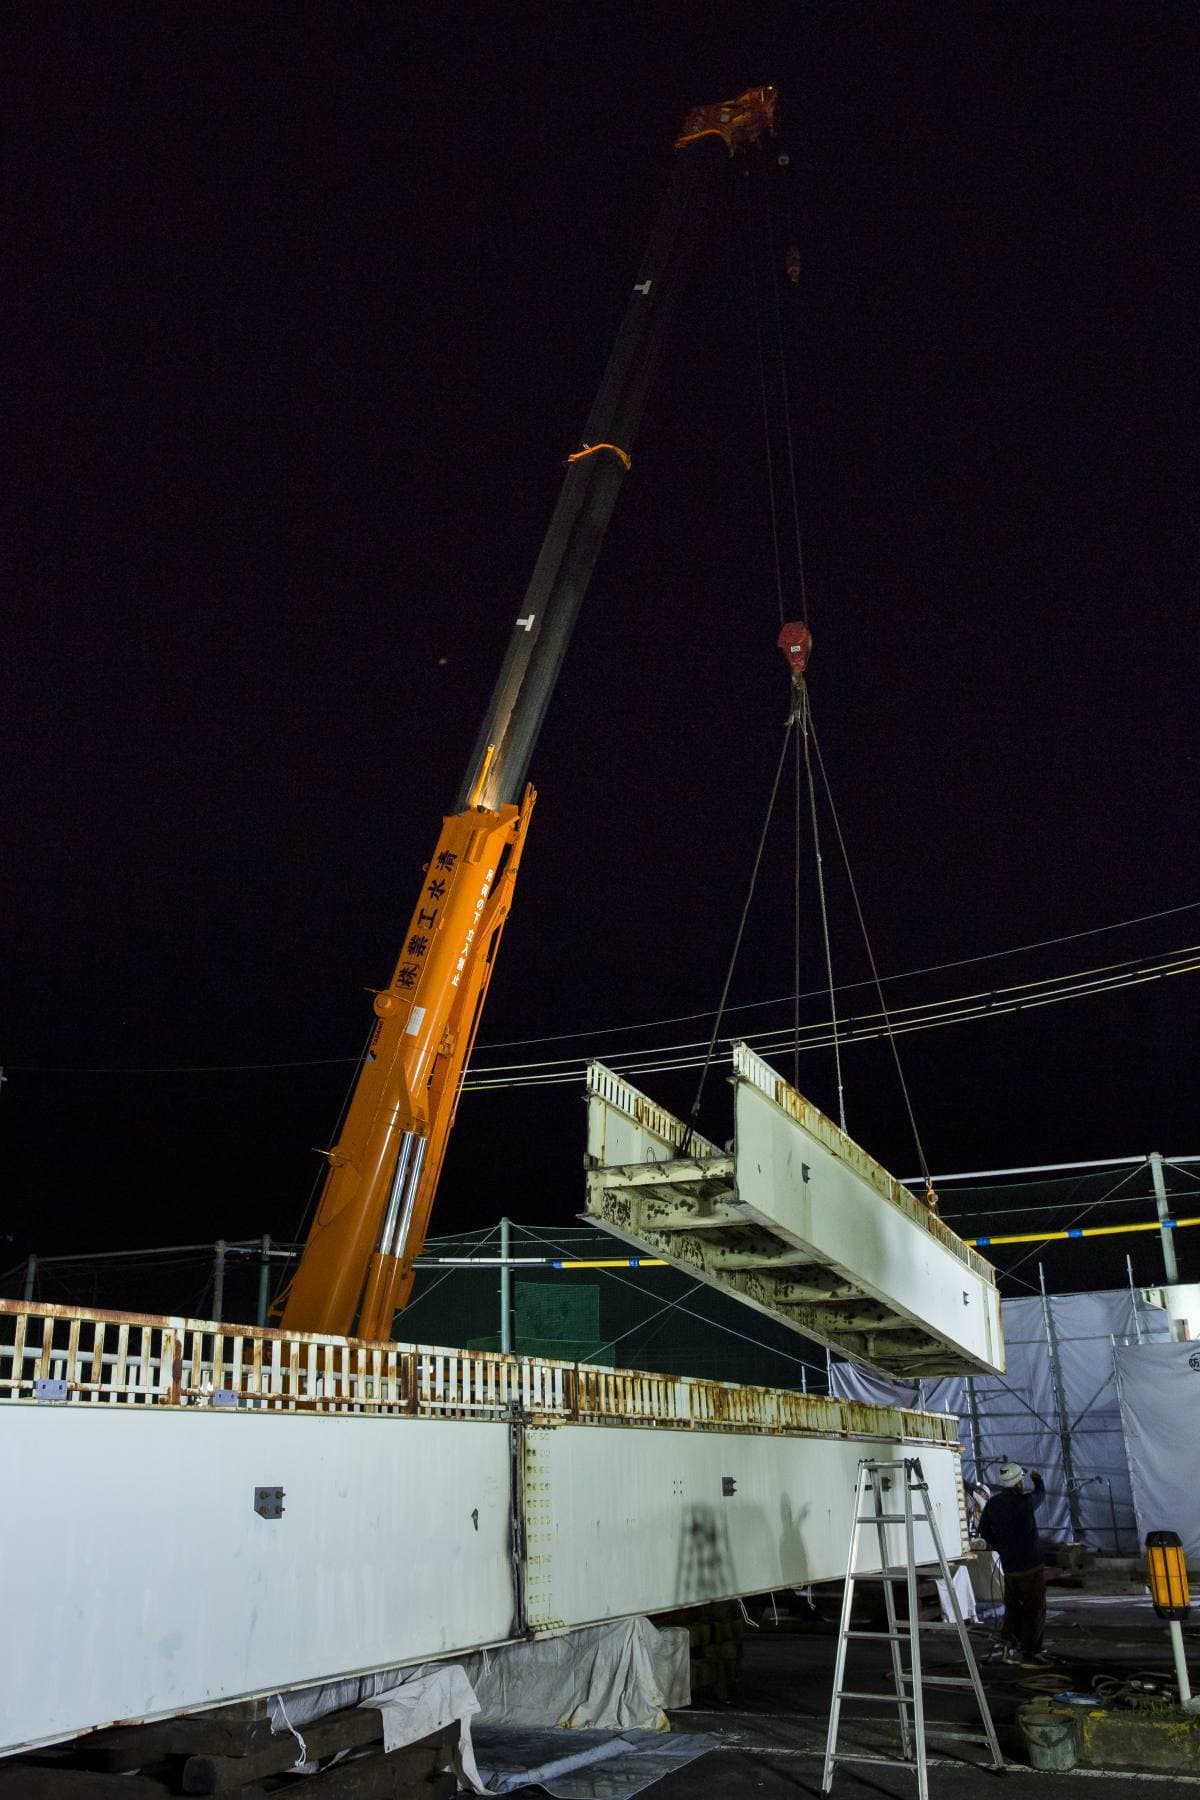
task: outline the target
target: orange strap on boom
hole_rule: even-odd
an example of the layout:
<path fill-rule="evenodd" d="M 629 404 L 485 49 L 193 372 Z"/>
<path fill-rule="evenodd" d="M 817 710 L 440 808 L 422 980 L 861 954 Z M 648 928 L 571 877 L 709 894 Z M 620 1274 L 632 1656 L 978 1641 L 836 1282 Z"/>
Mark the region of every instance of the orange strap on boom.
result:
<path fill-rule="evenodd" d="M 585 444 L 582 449 L 566 458 L 567 464 L 572 464 L 580 461 L 603 450 L 611 451 L 621 460 L 627 471 L 631 468 L 631 457 L 626 451 L 615 444 L 605 442 L 591 445 Z"/>

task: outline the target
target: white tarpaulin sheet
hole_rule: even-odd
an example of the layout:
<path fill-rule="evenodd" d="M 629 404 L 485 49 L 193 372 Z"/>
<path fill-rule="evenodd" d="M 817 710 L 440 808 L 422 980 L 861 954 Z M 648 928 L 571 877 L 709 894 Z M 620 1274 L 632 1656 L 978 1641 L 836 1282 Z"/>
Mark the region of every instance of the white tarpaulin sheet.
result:
<path fill-rule="evenodd" d="M 1075 1504 L 1082 1540 L 1102 1550 L 1134 1551 L 1139 1543 L 1112 1351 L 1126 1338 L 1166 1336 L 1165 1314 L 1136 1306 L 1132 1293 L 1121 1289 L 1048 1297 L 1045 1310 L 1040 1296 L 1002 1301 L 1007 1361 L 1006 1375 L 899 1382 L 886 1381 L 847 1363 L 834 1362 L 831 1371 L 832 1392 L 842 1398 L 949 1412 L 961 1421 L 964 1475 L 988 1486 L 1000 1462 L 1010 1459 L 1043 1473 L 1048 1498 L 1038 1517 L 1043 1537 L 1064 1542 L 1074 1538 L 1063 1437 L 1065 1428 L 1075 1487 Z M 1047 1309 L 1058 1361 L 1061 1388 L 1057 1392 L 1047 1329 Z"/>
<path fill-rule="evenodd" d="M 303 1726 L 348 1705 L 377 1707 L 383 1716 L 385 1750 L 392 1751 L 457 1723 L 460 1733 L 455 1767 L 463 1784 L 474 1792 L 497 1791 L 477 1769 L 473 1737 L 474 1727 L 548 1728 L 561 1734 L 572 1731 L 589 1736 L 587 1761 L 599 1761 L 600 1738 L 608 1744 L 614 1731 L 636 1737 L 670 1731 L 666 1710 L 690 1704 L 689 1636 L 685 1627 L 656 1628 L 646 1618 L 625 1620 L 475 1654 L 457 1663 L 434 1663 L 321 1685 L 270 1701 L 273 1730 L 291 1730 L 297 1739 L 299 1767 L 304 1764 Z M 659 1777 L 640 1749 L 637 1784 L 610 1790 L 631 1795 Z M 510 1746 L 500 1759 L 507 1781 L 519 1759 Z M 550 1791 L 584 1795 L 592 1790 L 576 1786 Z M 541 1779 L 527 1772 L 511 1786 Z M 497 1756 L 500 1736 L 489 1739 Z M 560 1747 L 556 1763 L 569 1753 Z"/>
<path fill-rule="evenodd" d="M 1166 1342 L 1118 1346 L 1116 1354 L 1122 1412 L 1128 1446 L 1133 1494 L 1141 1539 L 1148 1531 L 1173 1530 L 1180 1535 L 1191 1570 L 1200 1569 L 1200 1341 Z"/>
<path fill-rule="evenodd" d="M 716 1735 L 695 1733 L 667 1734 L 630 1730 L 617 1735 L 600 1731 L 541 1731 L 480 1727 L 476 1735 L 477 1762 L 485 1792 L 499 1794 L 537 1785 L 559 1800 L 629 1800 L 649 1786 L 718 1746 Z"/>
<path fill-rule="evenodd" d="M 682 1627 L 656 1629 L 648 1620 L 634 1618 L 514 1645 L 465 1659 L 463 1665 L 480 1704 L 479 1723 L 580 1730 L 602 1728 L 668 1731 L 667 1710 L 690 1705 L 690 1668 L 688 1631 Z"/>

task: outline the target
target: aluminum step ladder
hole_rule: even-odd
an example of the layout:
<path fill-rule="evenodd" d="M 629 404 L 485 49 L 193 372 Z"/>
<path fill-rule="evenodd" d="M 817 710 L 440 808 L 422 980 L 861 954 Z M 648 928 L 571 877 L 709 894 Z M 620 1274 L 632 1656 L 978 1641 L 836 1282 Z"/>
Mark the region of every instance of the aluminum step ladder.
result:
<path fill-rule="evenodd" d="M 915 1767 L 919 1800 L 928 1800 L 928 1782 L 924 1688 L 974 1688 L 983 1733 L 939 1733 L 965 1741 L 985 1743 L 990 1747 L 995 1772 L 1006 1773 L 983 1685 L 948 1567 L 935 1513 L 918 1457 L 894 1461 L 860 1461 L 841 1617 L 821 1792 L 830 1793 L 836 1763 L 862 1759 L 836 1753 L 842 1702 L 845 1698 L 897 1706 L 902 1757 L 892 1760 Z M 919 1570 L 943 1581 L 949 1594 L 954 1623 L 939 1628 L 956 1632 L 969 1674 L 965 1676 L 923 1675 L 917 1592 Z M 848 1644 L 859 1640 L 886 1641 L 890 1644 L 893 1691 L 875 1692 L 845 1687 Z M 887 1631 L 854 1630 L 851 1623 L 855 1586 L 860 1580 L 882 1581 Z M 875 1527 L 880 1571 L 863 1573 L 856 1568 L 863 1528 Z M 937 1561 L 918 1565 L 916 1558 L 916 1529 L 927 1526 Z M 888 1527 L 904 1527 L 904 1563 L 893 1565 Z M 895 1585 L 903 1581 L 907 1591 L 907 1626 L 903 1630 L 897 1618 Z M 909 1668 L 904 1668 L 902 1645 L 909 1644 Z"/>

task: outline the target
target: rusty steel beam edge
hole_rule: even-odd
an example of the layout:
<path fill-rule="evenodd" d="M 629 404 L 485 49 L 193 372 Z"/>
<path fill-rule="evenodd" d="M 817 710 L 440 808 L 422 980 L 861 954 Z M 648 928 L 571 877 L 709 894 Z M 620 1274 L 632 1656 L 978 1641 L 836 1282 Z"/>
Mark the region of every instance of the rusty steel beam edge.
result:
<path fill-rule="evenodd" d="M 187 1337 L 193 1337 L 191 1371 L 210 1369 L 210 1383 L 228 1367 L 227 1352 L 250 1339 L 272 1347 L 272 1386 L 263 1392 L 261 1348 L 244 1374 L 251 1386 L 236 1397 L 250 1402 L 248 1410 L 292 1410 L 314 1415 L 345 1411 L 391 1415 L 502 1417 L 507 1410 L 508 1380 L 498 1392 L 476 1399 L 478 1375 L 495 1368 L 541 1380 L 553 1394 L 555 1372 L 562 1371 L 564 1403 L 530 1408 L 534 1417 L 553 1426 L 569 1419 L 671 1429 L 723 1430 L 785 1436 L 854 1437 L 909 1436 L 898 1409 L 859 1408 L 830 1396 L 803 1396 L 790 1390 L 639 1371 L 614 1371 L 591 1365 L 472 1352 L 470 1356 L 447 1348 L 379 1344 L 167 1316 L 119 1313 L 42 1303 L 0 1302 L 0 1317 L 14 1317 L 13 1361 L 35 1356 L 39 1367 L 69 1363 L 69 1347 L 53 1345 L 53 1324 L 68 1324 L 77 1367 L 101 1362 L 116 1370 L 116 1383 L 71 1381 L 68 1392 L 105 1394 L 111 1402 L 191 1406 L 212 1401 L 211 1387 L 182 1386 L 182 1370 Z M 443 1398 L 424 1387 L 436 1369 L 452 1363 L 451 1380 L 466 1375 L 467 1388 Z M 366 1350 L 375 1371 L 388 1360 L 387 1395 L 379 1393 L 380 1379 L 361 1378 Z M 198 1339 L 213 1337 L 213 1362 L 196 1361 Z M 29 1324 L 43 1323 L 42 1345 L 24 1349 Z M 97 1349 L 113 1324 L 119 1329 L 116 1352 Z M 312 1376 L 317 1345 L 326 1349 L 324 1375 Z M 80 1345 L 78 1326 L 93 1326 L 93 1346 Z M 29 1376 L 0 1382 L 0 1387 L 33 1386 Z M 136 1329 L 140 1348 L 131 1352 L 129 1328 Z M 161 1333 L 160 1354 L 154 1354 L 151 1333 Z M 163 1363 L 170 1368 L 170 1380 L 162 1382 Z M 287 1345 L 287 1366 L 277 1352 Z M 929 1441 L 930 1433 L 922 1430 L 917 1441 Z"/>

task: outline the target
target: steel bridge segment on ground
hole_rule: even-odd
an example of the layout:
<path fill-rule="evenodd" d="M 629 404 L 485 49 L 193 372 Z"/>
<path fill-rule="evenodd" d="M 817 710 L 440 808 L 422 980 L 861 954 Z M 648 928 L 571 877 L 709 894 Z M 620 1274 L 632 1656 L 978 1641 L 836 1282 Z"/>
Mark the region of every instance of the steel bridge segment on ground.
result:
<path fill-rule="evenodd" d="M 956 1550 L 966 1547 L 957 1422 L 949 1417 L 762 1388 L 455 1350 L 360 1342 L 197 1321 L 0 1302 L 0 1454 L 19 1475 L 10 1482 L 0 1579 L 21 1634 L 11 1633 L 0 1691 L 0 1752 L 51 1742 L 117 1720 L 157 1717 L 610 1619 L 837 1577 L 843 1570 L 859 1459 L 886 1444 L 920 1456 L 936 1492 L 943 1533 Z M 255 1510 L 260 1488 L 282 1488 L 281 1517 Z"/>

